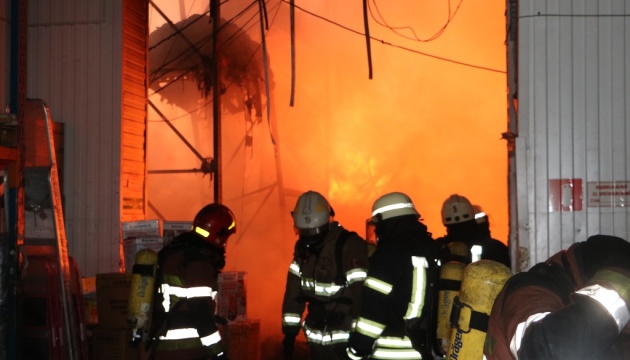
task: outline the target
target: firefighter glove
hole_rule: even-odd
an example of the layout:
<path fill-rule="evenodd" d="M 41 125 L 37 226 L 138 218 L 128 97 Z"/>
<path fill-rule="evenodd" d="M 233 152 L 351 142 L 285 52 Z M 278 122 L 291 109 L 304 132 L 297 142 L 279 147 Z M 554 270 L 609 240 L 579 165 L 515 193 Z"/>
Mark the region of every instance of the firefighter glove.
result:
<path fill-rule="evenodd" d="M 285 360 L 289 360 L 293 358 L 295 339 L 297 337 L 290 335 L 285 335 L 282 343 L 283 347 L 283 355 Z"/>

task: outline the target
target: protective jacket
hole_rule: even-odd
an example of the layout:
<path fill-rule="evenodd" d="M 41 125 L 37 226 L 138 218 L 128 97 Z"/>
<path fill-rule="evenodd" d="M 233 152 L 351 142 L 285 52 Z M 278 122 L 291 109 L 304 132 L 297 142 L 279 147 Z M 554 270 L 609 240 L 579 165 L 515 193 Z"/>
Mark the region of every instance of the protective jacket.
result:
<path fill-rule="evenodd" d="M 225 264 L 224 251 L 211 245 L 192 232 L 179 235 L 161 250 L 158 255 L 158 281 L 156 285 L 157 293 L 154 299 L 151 336 L 154 342 L 155 359 L 175 359 L 179 360 L 212 358 L 224 355 L 219 330 L 215 321 L 216 297 L 218 286 L 218 274 Z"/>
<path fill-rule="evenodd" d="M 303 251 L 297 242 L 293 260 L 289 267 L 282 309 L 282 330 L 285 335 L 296 336 L 302 327 L 307 340 L 310 345 L 331 345 L 346 343 L 360 309 L 362 284 L 366 276 L 368 261 L 367 243 L 354 232 L 349 232 L 336 222 L 332 222 L 329 230 L 321 245 L 315 251 Z M 307 315 L 302 323 L 302 315 L 308 304 Z"/>
<path fill-rule="evenodd" d="M 348 346 L 348 356 L 353 359 L 367 358 L 380 359 L 422 359 L 421 354 L 415 350 L 411 340 L 406 334 L 407 320 L 422 317 L 426 300 L 425 296 L 429 264 L 436 256 L 434 249 L 435 244 L 427 230 L 426 226 L 418 221 L 415 216 L 401 216 L 382 221 L 377 228 L 378 241 L 376 249 L 370 258 L 370 265 L 367 278 L 364 283 L 361 313 L 355 329 L 351 334 Z"/>
<path fill-rule="evenodd" d="M 484 352 L 487 359 L 534 359 L 538 360 L 555 359 L 630 359 L 630 337 L 621 330 L 629 320 L 614 313 L 628 314 L 628 309 L 619 301 L 619 296 L 609 297 L 611 290 L 599 288 L 608 293 L 601 303 L 595 300 L 594 286 L 598 286 L 594 274 L 601 270 L 606 271 L 613 264 L 609 260 L 609 255 L 617 253 L 616 246 L 608 247 L 608 237 L 595 236 L 584 242 L 574 244 L 565 251 L 560 251 L 544 262 L 536 265 L 529 270 L 512 276 L 505 285 L 495 300 L 490 316 Z M 625 260 L 623 266 L 628 270 L 630 264 Z"/>
<path fill-rule="evenodd" d="M 488 234 L 483 232 L 475 221 L 471 220 L 466 222 L 450 225 L 446 236 L 436 239 L 437 245 L 440 249 L 440 253 L 439 257 L 442 264 L 452 260 L 459 261 L 467 264 L 473 261 L 484 259 L 496 261 L 510 268 L 511 264 L 508 246 L 500 241 L 493 238 Z M 462 242 L 468 246 L 470 253 L 470 257 L 464 258 L 456 256 L 449 251 L 448 244 L 456 241 Z"/>

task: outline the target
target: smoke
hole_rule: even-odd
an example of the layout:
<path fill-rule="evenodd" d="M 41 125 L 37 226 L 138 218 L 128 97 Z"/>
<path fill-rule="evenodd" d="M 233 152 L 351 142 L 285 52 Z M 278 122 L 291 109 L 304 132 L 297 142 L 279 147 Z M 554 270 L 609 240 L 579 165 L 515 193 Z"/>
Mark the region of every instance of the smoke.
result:
<path fill-rule="evenodd" d="M 238 231 L 227 245 L 227 269 L 248 272 L 248 317 L 261 320 L 261 339 L 280 336 L 280 314 L 285 282 L 295 240 L 290 213 L 300 193 L 312 189 L 326 195 L 337 213 L 336 219 L 349 229 L 364 235 L 373 200 L 386 192 L 401 191 L 409 194 L 435 238 L 445 233 L 440 218 L 441 203 L 452 193 L 460 193 L 481 206 L 489 214 L 494 237 L 507 242 L 507 146 L 500 138 L 507 127 L 505 59 L 504 3 L 483 6 L 463 2 L 444 30 L 450 8 L 452 14 L 458 4 L 371 2 L 372 11 L 391 27 L 387 28 L 370 19 L 371 44 L 373 76 L 370 80 L 366 42 L 363 33 L 362 7 L 328 0 L 302 4 L 296 11 L 295 85 L 294 106 L 290 106 L 291 92 L 291 53 L 288 3 L 276 1 L 267 2 L 269 26 L 266 39 L 270 74 L 270 98 L 266 97 L 257 6 L 237 17 L 249 4 L 242 1 L 224 2 L 221 15 L 226 21 L 235 18 L 230 33 L 244 33 L 230 54 L 256 53 L 243 83 L 224 80 L 227 89 L 222 97 L 222 201 L 236 213 Z M 198 169 L 201 162 L 158 116 L 150 111 L 148 133 L 149 200 L 154 210 L 152 216 L 174 221 L 190 220 L 205 203 L 213 202 L 213 178 L 198 172 L 155 174 L 152 169 Z M 151 100 L 203 157 L 212 157 L 212 97 L 199 92 L 196 80 L 176 80 L 167 93 L 152 84 Z M 194 0 L 180 2 L 180 11 L 172 1 L 154 1 L 176 24 L 208 9 L 192 7 Z M 246 101 L 260 94 L 261 111 L 250 111 Z M 152 30 L 163 29 L 164 19 L 152 12 Z M 206 31 L 197 38 L 210 36 Z M 161 83 L 169 76 L 161 75 Z"/>

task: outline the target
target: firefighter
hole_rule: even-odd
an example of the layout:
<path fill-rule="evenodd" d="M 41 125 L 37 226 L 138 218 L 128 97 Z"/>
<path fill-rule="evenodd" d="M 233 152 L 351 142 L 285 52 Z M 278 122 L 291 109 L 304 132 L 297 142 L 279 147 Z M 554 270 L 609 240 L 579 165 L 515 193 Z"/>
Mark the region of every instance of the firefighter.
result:
<path fill-rule="evenodd" d="M 430 349 L 433 342 L 424 335 L 435 336 L 435 327 L 422 329 L 423 320 L 430 319 L 431 309 L 425 306 L 431 295 L 429 280 L 434 277 L 428 272 L 438 269 L 431 265 L 436 256 L 434 248 L 435 244 L 425 225 L 419 220 L 420 216 L 411 200 L 406 194 L 399 192 L 392 192 L 379 197 L 374 203 L 372 209 L 372 220 L 375 224 L 377 243 L 376 249 L 370 258 L 368 274 L 363 286 L 363 298 L 361 312 L 354 331 L 351 334 L 347 351 L 347 359 L 415 359 L 430 358 L 430 350 L 425 354 L 421 354 L 417 349 Z"/>
<path fill-rule="evenodd" d="M 152 322 L 152 344 L 151 355 L 155 360 L 166 359 L 186 360 L 191 359 L 227 359 L 223 346 L 215 316 L 216 305 L 215 298 L 218 288 L 218 275 L 225 265 L 225 247 L 229 237 L 236 232 L 235 217 L 229 208 L 221 204 L 213 203 L 202 208 L 195 216 L 191 231 L 178 235 L 158 253 L 158 273 L 156 287 L 157 293 L 154 299 Z"/>
<path fill-rule="evenodd" d="M 444 201 L 441 211 L 442 221 L 447 231 L 446 235 L 436 240 L 440 249 L 440 262 L 445 263 L 451 260 L 463 261 L 461 258 L 455 258 L 449 249 L 449 244 L 456 242 L 462 242 L 468 246 L 470 253 L 470 258 L 464 263 L 473 262 L 482 259 L 492 260 L 503 264 L 510 268 L 511 264 L 508 247 L 502 242 L 491 237 L 488 231 L 484 231 L 484 225 L 477 222 L 475 218 L 475 213 L 472 205 L 466 197 L 457 194 L 453 194 Z"/>
<path fill-rule="evenodd" d="M 577 242 L 527 271 L 516 274 L 509 279 L 495 300 L 490 316 L 483 354 L 490 360 L 497 359 L 543 360 L 548 359 L 630 359 L 630 309 L 630 243 L 621 238 L 603 235 L 595 235 L 582 242 Z"/>
<path fill-rule="evenodd" d="M 295 243 L 293 259 L 289 267 L 282 309 L 283 352 L 285 359 L 292 359 L 296 337 L 301 327 L 311 351 L 312 360 L 343 359 L 349 334 L 358 316 L 361 300 L 362 284 L 366 277 L 368 261 L 367 242 L 354 232 L 350 232 L 334 220 L 334 212 L 326 198 L 316 191 L 307 191 L 299 197 L 292 214 L 294 229 L 299 238 Z M 307 313 L 302 323 L 302 316 L 306 307 Z"/>

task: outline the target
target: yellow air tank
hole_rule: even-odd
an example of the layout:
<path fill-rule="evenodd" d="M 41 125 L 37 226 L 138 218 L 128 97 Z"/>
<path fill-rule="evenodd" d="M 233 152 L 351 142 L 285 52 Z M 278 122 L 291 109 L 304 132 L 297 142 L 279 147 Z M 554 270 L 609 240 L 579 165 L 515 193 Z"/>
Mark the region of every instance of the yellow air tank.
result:
<path fill-rule="evenodd" d="M 441 266 L 440 273 L 440 278 L 438 284 L 438 291 L 437 326 L 437 333 L 436 335 L 439 349 L 442 349 L 442 354 L 447 354 L 450 342 L 451 332 L 450 317 L 454 298 L 459 295 L 464 271 L 466 265 L 457 261 L 450 261 Z"/>
<path fill-rule="evenodd" d="M 466 266 L 459 296 L 454 301 L 451 317 L 452 327 L 450 343 L 446 359 L 451 360 L 481 360 L 483 356 L 483 349 L 487 328 L 487 323 L 495 298 L 502 289 L 505 283 L 512 275 L 511 270 L 503 264 L 490 260 L 480 260 Z"/>
<path fill-rule="evenodd" d="M 127 312 L 127 321 L 133 327 L 131 343 L 136 343 L 142 340 L 142 336 L 149 319 L 151 312 L 151 308 L 154 290 L 158 256 L 156 252 L 150 249 L 143 249 L 137 252 L 133 268 Z"/>

